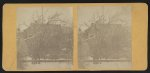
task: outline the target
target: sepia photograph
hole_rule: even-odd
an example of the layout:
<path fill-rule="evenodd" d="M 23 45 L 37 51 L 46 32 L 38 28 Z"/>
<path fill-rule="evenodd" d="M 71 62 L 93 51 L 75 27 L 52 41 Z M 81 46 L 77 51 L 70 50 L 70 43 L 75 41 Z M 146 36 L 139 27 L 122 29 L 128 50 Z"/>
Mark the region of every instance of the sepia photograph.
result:
<path fill-rule="evenodd" d="M 78 56 L 79 68 L 84 69 L 95 69 L 114 68 L 131 68 L 132 65 L 131 60 L 132 62 L 131 47 L 131 7 L 129 6 L 85 6 L 81 7 L 81 6 L 77 8 L 78 12 L 78 38 Z"/>
<path fill-rule="evenodd" d="M 64 69 L 71 69 L 73 58 L 72 60 L 73 52 L 73 29 L 72 24 L 73 26 L 72 20 L 73 16 L 71 7 L 44 7 L 41 6 L 37 7 L 21 7 L 17 8 L 17 30 L 16 34 L 17 40 L 17 69 L 20 70 L 36 70 L 41 69 L 39 70 L 54 69 L 59 69 L 57 68 Z"/>

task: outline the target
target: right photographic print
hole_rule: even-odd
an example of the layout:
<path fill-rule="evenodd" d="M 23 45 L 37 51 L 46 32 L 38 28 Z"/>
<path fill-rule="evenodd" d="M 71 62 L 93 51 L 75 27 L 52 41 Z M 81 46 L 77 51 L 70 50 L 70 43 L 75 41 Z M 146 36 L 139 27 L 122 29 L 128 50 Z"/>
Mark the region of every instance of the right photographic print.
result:
<path fill-rule="evenodd" d="M 78 49 L 78 65 L 80 69 L 85 69 L 92 68 L 96 69 L 105 68 L 131 68 L 132 64 L 132 60 L 131 37 L 131 7 L 129 6 L 84 6 L 82 7 L 78 7 Z"/>

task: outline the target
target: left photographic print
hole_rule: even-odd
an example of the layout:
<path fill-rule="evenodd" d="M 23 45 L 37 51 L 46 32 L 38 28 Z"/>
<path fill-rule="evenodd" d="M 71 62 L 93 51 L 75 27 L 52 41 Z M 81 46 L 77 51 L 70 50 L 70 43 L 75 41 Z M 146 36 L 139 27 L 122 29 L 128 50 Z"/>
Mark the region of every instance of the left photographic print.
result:
<path fill-rule="evenodd" d="M 28 70 L 47 69 L 56 69 L 60 68 L 64 69 L 70 69 L 72 68 L 73 54 L 73 29 L 72 24 L 73 26 L 72 18 L 73 20 L 72 8 L 70 7 L 19 7 L 21 8 L 17 8 L 17 28 L 16 35 L 17 41 L 16 39 L 17 45 L 16 43 L 17 51 L 17 69 L 20 70 Z"/>

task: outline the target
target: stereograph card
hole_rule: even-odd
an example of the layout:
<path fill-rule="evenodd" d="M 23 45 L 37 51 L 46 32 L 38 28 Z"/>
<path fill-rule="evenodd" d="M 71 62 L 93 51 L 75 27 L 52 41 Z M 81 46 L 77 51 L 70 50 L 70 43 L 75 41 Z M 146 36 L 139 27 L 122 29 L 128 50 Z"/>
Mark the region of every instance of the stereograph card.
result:
<path fill-rule="evenodd" d="M 63 71 L 86 70 L 94 70 L 98 71 L 105 70 L 147 70 L 147 42 L 148 10 L 148 6 L 143 3 L 87 3 L 81 4 L 83 3 L 57 4 L 46 4 L 5 4 L 3 7 L 3 65 L 3 69 L 7 71 L 56 71 L 58 70 Z"/>

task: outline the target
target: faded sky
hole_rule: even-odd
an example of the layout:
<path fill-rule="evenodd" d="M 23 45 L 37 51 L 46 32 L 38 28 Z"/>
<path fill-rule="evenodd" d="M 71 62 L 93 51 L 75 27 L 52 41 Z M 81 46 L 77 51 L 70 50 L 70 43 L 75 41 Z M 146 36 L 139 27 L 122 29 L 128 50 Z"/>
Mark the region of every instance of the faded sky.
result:
<path fill-rule="evenodd" d="M 21 7 L 17 9 L 17 26 L 19 29 L 20 27 L 22 31 L 23 30 L 27 28 L 30 24 L 32 21 L 37 19 L 37 15 L 38 16 L 42 15 L 42 7 L 25 7 L 23 8 Z M 51 16 L 55 14 L 56 12 L 62 14 L 60 17 L 60 19 L 64 20 L 68 22 L 69 26 L 72 26 L 72 9 L 71 7 L 43 7 L 43 16 L 46 21 L 44 22 L 48 22 L 47 21 L 48 16 Z M 69 24 L 70 22 L 71 24 L 71 25 Z"/>
<path fill-rule="evenodd" d="M 90 6 L 91 7 L 85 6 L 87 7 L 78 7 L 78 20 L 79 26 L 78 24 L 79 28 L 83 31 L 89 27 L 92 22 L 94 22 L 95 18 L 94 20 L 93 16 L 101 15 L 99 16 L 104 15 L 105 21 L 105 23 L 108 23 L 110 20 L 115 19 L 116 19 L 115 21 L 110 24 L 121 24 L 126 26 L 130 26 L 131 22 L 131 7 L 127 6 L 92 6 L 94 7 Z M 123 22 L 121 21 L 118 20 L 123 20 Z M 87 25 L 89 26 L 86 26 Z"/>

